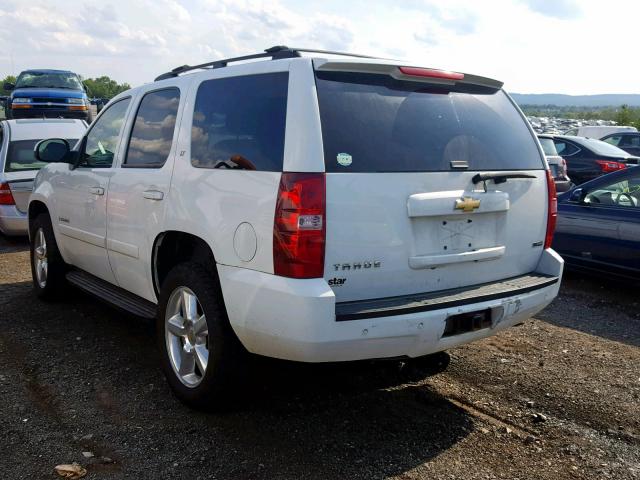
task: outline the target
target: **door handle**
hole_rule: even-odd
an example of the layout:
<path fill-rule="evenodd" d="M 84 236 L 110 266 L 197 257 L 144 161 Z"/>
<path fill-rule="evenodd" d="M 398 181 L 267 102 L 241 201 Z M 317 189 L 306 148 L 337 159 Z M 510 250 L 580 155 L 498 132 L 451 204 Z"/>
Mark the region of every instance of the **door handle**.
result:
<path fill-rule="evenodd" d="M 89 187 L 89 193 L 96 195 L 104 195 L 104 191 L 105 192 L 103 187 Z"/>
<path fill-rule="evenodd" d="M 143 192 L 143 197 L 146 199 L 154 200 L 159 201 L 163 199 L 164 195 L 165 194 L 161 191 L 155 190 L 147 190 Z"/>

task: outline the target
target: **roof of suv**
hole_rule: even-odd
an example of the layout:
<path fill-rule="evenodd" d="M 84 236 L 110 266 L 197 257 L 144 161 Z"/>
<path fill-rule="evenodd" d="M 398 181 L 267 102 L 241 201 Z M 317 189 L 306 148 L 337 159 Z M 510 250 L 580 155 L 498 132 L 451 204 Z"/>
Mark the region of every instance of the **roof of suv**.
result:
<path fill-rule="evenodd" d="M 292 48 L 285 46 L 275 46 L 266 49 L 262 52 L 248 55 L 217 60 L 197 65 L 185 65 L 177 67 L 155 78 L 158 81 L 176 77 L 181 74 L 197 70 L 215 69 L 226 67 L 231 63 L 257 59 L 266 59 L 277 60 L 301 58 L 305 54 L 321 54 L 310 57 L 315 59 L 327 61 L 322 69 L 353 71 L 353 64 L 369 64 L 368 73 L 388 74 L 400 80 L 414 80 L 431 81 L 435 83 L 462 83 L 473 84 L 494 89 L 499 89 L 503 86 L 502 82 L 489 78 L 457 72 L 411 66 L 397 67 L 405 61 L 370 56 L 352 53 L 304 48 Z M 333 58 L 329 61 L 326 56 L 338 56 L 343 58 L 337 61 Z"/>

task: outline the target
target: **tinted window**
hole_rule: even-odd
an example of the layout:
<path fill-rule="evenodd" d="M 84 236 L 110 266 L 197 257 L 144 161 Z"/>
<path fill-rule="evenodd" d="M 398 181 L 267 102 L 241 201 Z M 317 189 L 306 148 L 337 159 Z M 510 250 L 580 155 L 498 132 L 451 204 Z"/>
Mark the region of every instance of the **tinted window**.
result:
<path fill-rule="evenodd" d="M 625 147 L 636 147 L 640 146 L 640 135 L 627 135 L 623 136 L 622 141 L 618 146 Z"/>
<path fill-rule="evenodd" d="M 552 139 L 548 138 L 539 138 L 540 143 L 542 147 L 544 153 L 548 156 L 554 156 L 559 154 L 556 150 L 555 145 Z"/>
<path fill-rule="evenodd" d="M 388 76 L 352 73 L 317 72 L 317 86 L 323 137 L 326 170 L 330 172 L 450 171 L 452 162 L 467 162 L 469 170 L 514 170 L 543 168 L 543 163 L 533 136 L 523 118 L 503 92 L 475 87 L 467 87 L 469 91 L 451 91 L 444 87 L 426 86 L 422 83 L 398 81 Z"/>
<path fill-rule="evenodd" d="M 180 97 L 180 91 L 176 88 L 147 93 L 143 98 L 139 106 L 129 143 L 125 164 L 129 166 L 153 166 L 160 167 L 165 163 L 171 149 Z"/>
<path fill-rule="evenodd" d="M 34 146 L 41 140 L 37 139 L 32 140 L 23 140 L 10 142 L 8 149 L 5 165 L 5 172 L 31 170 L 37 170 L 43 167 L 46 163 L 36 160 L 34 154 Z M 71 148 L 77 141 L 77 139 L 67 139 Z"/>
<path fill-rule="evenodd" d="M 106 168 L 112 165 L 114 156 L 124 121 L 125 116 L 130 99 L 128 98 L 119 101 L 109 106 L 93 124 L 91 129 L 88 133 L 81 164 L 82 167 L 99 167 Z"/>
<path fill-rule="evenodd" d="M 564 156 L 569 156 L 574 154 L 578 152 L 580 149 L 571 143 L 561 140 L 554 140 L 555 146 L 557 151 L 559 155 Z"/>
<path fill-rule="evenodd" d="M 195 105 L 192 130 L 191 161 L 195 167 L 245 169 L 268 171 L 281 171 L 283 163 L 288 83 L 288 73 L 272 73 L 257 75 L 210 80 L 202 83 L 198 90 Z"/>

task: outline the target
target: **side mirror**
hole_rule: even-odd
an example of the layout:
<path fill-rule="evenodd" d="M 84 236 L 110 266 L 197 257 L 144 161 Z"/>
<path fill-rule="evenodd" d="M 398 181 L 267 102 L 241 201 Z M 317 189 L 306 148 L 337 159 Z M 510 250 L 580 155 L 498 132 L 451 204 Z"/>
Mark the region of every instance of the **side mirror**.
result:
<path fill-rule="evenodd" d="M 583 203 L 584 199 L 586 195 L 586 191 L 585 193 L 582 188 L 577 188 L 571 192 L 570 199 L 571 202 L 579 203 Z"/>
<path fill-rule="evenodd" d="M 66 139 L 53 138 L 55 139 L 48 139 L 42 140 L 35 145 L 34 152 L 35 158 L 40 161 L 47 163 L 72 163 L 66 159 L 70 159 L 70 146 Z"/>
<path fill-rule="evenodd" d="M 15 84 L 9 82 L 5 82 L 3 86 L 3 89 L 7 91 L 10 91 L 14 89 L 15 88 Z"/>

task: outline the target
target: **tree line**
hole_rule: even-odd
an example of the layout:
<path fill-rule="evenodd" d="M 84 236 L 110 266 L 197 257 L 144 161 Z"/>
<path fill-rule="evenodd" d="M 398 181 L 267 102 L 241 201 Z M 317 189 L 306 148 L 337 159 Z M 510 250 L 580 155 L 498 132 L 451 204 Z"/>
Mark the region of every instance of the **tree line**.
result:
<path fill-rule="evenodd" d="M 131 88 L 131 87 L 127 82 L 120 84 L 106 75 L 100 77 L 83 79 L 83 83 L 87 89 L 87 93 L 90 98 L 105 98 L 109 99 L 122 92 Z M 9 75 L 0 81 L 0 96 L 6 96 L 11 93 L 3 88 L 6 81 L 15 85 L 16 77 L 12 75 Z"/>
<path fill-rule="evenodd" d="M 588 107 L 561 107 L 554 105 L 522 105 L 521 107 L 524 113 L 529 116 L 578 119 L 583 120 L 614 120 L 618 125 L 630 126 L 634 126 L 640 130 L 640 107 L 632 107 L 628 105 L 622 105 L 618 107 L 602 107 L 598 108 Z"/>

